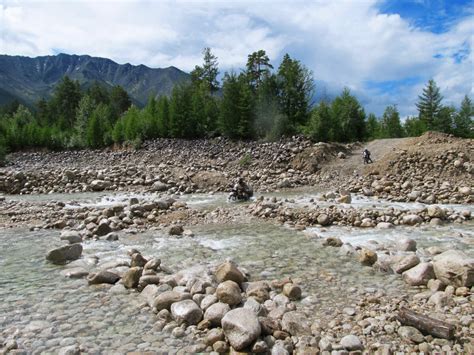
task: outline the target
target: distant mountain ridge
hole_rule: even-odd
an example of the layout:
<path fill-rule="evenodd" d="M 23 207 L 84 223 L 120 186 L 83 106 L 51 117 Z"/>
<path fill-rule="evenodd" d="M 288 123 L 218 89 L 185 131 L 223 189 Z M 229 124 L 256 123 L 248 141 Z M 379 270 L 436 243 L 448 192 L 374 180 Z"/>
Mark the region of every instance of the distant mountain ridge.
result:
<path fill-rule="evenodd" d="M 25 104 L 32 105 L 42 98 L 49 98 L 58 82 L 66 75 L 74 80 L 78 80 L 84 89 L 96 81 L 108 88 L 119 84 L 126 90 L 136 103 L 144 105 L 150 96 L 169 95 L 174 85 L 190 80 L 190 75 L 172 66 L 167 68 L 150 68 L 144 65 L 119 64 L 107 58 L 92 57 L 88 55 L 77 55 L 59 54 L 52 56 L 42 56 L 34 58 L 19 56 L 0 55 L 0 104 L 8 103 L 16 99 Z"/>

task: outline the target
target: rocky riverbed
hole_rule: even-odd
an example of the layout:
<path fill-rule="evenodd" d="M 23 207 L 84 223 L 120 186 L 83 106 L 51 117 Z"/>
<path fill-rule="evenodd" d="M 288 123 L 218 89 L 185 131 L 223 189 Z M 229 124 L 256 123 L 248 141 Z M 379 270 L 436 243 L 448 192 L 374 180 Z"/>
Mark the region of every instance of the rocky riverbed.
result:
<path fill-rule="evenodd" d="M 236 143 L 221 139 L 194 142 L 165 140 L 149 142 L 140 151 L 118 151 L 15 154 L 10 158 L 13 164 L 0 170 L 0 209 L 1 323 L 0 344 L 4 353 L 130 353 L 137 352 L 196 353 L 246 352 L 281 354 L 291 353 L 430 352 L 474 352 L 473 289 L 474 282 L 473 192 L 469 141 L 429 134 L 411 143 L 404 153 L 393 152 L 387 166 L 373 164 L 357 172 L 351 171 L 359 145 L 314 144 L 299 137 L 274 143 Z M 406 323 L 398 317 L 405 308 L 444 322 L 454 329 L 450 336 L 440 336 Z M 256 190 L 256 198 L 248 203 L 228 204 L 225 192 L 237 176 L 244 176 Z M 328 180 L 328 169 L 346 164 L 349 174 L 338 168 L 331 184 Z M 425 149 L 438 159 L 432 164 L 426 161 Z M 447 152 L 435 152 L 437 143 Z"/>

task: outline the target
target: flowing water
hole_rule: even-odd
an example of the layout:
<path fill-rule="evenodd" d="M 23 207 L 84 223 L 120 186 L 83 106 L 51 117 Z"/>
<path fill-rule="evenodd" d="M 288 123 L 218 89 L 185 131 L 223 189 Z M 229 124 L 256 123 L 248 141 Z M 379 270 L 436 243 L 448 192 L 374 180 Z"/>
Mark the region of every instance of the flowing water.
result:
<path fill-rule="evenodd" d="M 119 259 L 128 259 L 127 250 L 137 248 L 146 256 L 159 256 L 163 264 L 176 271 L 197 265 L 210 266 L 229 258 L 250 273 L 252 280 L 291 277 L 298 280 L 304 291 L 302 306 L 310 310 L 315 319 L 331 319 L 334 310 L 355 305 L 362 294 L 382 290 L 389 295 L 398 295 L 402 292 L 415 292 L 406 287 L 400 277 L 380 273 L 371 268 L 360 266 L 353 258 L 340 256 L 337 248 L 323 248 L 319 238 L 310 237 L 307 232 L 299 232 L 264 222 L 248 224 L 195 226 L 193 230 L 195 238 L 174 238 L 157 231 L 134 234 L 120 233 L 120 241 L 84 241 L 83 259 L 66 266 L 56 266 L 46 263 L 44 257 L 48 250 L 61 245 L 58 231 L 29 231 L 22 229 L 0 229 L 0 340 L 14 335 L 21 347 L 32 353 L 56 352 L 62 347 L 78 343 L 90 353 L 124 353 L 135 350 L 143 351 L 152 350 L 172 353 L 194 343 L 191 333 L 182 338 L 175 338 L 169 333 L 155 329 L 156 316 L 147 307 L 143 307 L 143 299 L 135 292 L 117 293 L 111 292 L 110 286 L 88 286 L 84 279 L 75 280 L 63 277 L 60 272 L 77 265 L 93 270 L 106 262 Z M 422 248 L 435 245 L 460 248 L 472 251 L 472 224 L 437 227 L 409 228 L 399 227 L 391 230 L 363 229 L 336 227 L 311 230 L 322 235 L 337 235 L 345 241 L 361 245 L 374 238 L 381 243 L 391 243 L 402 236 L 416 239 Z M 119 202 L 125 202 L 131 197 L 156 199 L 157 195 L 123 195 L 78 194 L 74 195 L 23 196 L 18 198 L 34 201 L 63 199 L 71 209 L 79 205 L 107 206 Z M 226 203 L 224 194 L 208 195 L 182 195 L 191 208 L 212 208 Z M 309 203 L 313 195 L 291 196 L 282 193 L 278 197 L 295 199 L 295 205 Z M 93 257 L 98 257 L 99 266 L 95 265 Z"/>

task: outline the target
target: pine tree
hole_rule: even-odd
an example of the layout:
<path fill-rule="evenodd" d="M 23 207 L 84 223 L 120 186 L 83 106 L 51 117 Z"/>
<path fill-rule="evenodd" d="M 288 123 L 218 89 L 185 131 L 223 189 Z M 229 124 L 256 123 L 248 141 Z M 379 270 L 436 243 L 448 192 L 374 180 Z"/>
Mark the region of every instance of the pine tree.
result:
<path fill-rule="evenodd" d="M 270 74 L 270 69 L 273 69 L 273 67 L 270 63 L 270 61 L 265 51 L 264 50 L 260 50 L 248 55 L 248 58 L 246 66 L 246 72 L 248 79 L 254 90 L 258 89 L 264 78 Z"/>
<path fill-rule="evenodd" d="M 161 96 L 158 101 L 158 118 L 159 116 L 158 126 L 159 136 L 162 137 L 170 137 L 170 126 L 169 119 L 170 121 L 169 112 L 169 102 L 168 97 L 164 96 Z"/>
<path fill-rule="evenodd" d="M 313 141 L 322 142 L 327 142 L 332 140 L 333 131 L 332 126 L 333 123 L 329 105 L 325 101 L 321 101 L 319 105 L 315 107 L 312 111 L 310 120 L 306 129 L 306 132 L 310 137 Z"/>
<path fill-rule="evenodd" d="M 132 104 L 132 102 L 127 92 L 120 86 L 116 84 L 112 89 L 110 93 L 110 101 L 112 117 L 112 121 L 114 122 L 125 112 L 129 109 Z"/>
<path fill-rule="evenodd" d="M 289 125 L 284 132 L 290 134 L 297 132 L 300 127 L 306 124 L 309 117 L 310 107 L 310 102 L 314 87 L 312 76 L 311 72 L 298 61 L 292 59 L 286 53 L 278 70 L 278 79 L 280 87 L 280 105 L 282 113 L 287 116 Z"/>
<path fill-rule="evenodd" d="M 340 96 L 339 96 L 332 102 L 331 109 L 334 131 L 334 140 L 343 142 L 358 141 L 364 140 L 366 136 L 366 131 L 365 112 L 356 97 L 351 94 L 349 89 L 345 88 Z"/>
<path fill-rule="evenodd" d="M 372 112 L 368 117 L 366 126 L 367 128 L 367 136 L 369 140 L 380 138 L 381 134 L 380 129 L 381 131 L 380 123 L 377 118 Z"/>
<path fill-rule="evenodd" d="M 381 124 L 382 136 L 386 138 L 398 138 L 403 136 L 403 128 L 401 124 L 398 110 L 396 106 L 392 105 L 387 107 L 386 108 L 383 115 Z"/>
<path fill-rule="evenodd" d="M 221 133 L 225 136 L 232 138 L 238 138 L 238 130 L 240 119 L 239 105 L 240 97 L 239 81 L 237 75 L 234 73 L 226 73 L 223 80 L 222 96 L 220 108 L 219 127 Z"/>
<path fill-rule="evenodd" d="M 474 137 L 474 124 L 473 120 L 474 114 L 474 105 L 471 99 L 466 95 L 463 100 L 459 111 L 454 117 L 454 134 L 460 137 L 470 138 Z"/>
<path fill-rule="evenodd" d="M 212 94 L 216 92 L 219 88 L 219 83 L 217 79 L 218 74 L 219 74 L 217 57 L 212 53 L 210 47 L 203 48 L 203 63 L 202 67 L 197 65 L 191 73 L 191 77 L 193 84 L 198 86 L 202 83 L 209 93 Z"/>
<path fill-rule="evenodd" d="M 60 126 L 67 129 L 73 127 L 75 120 L 77 107 L 82 96 L 79 83 L 78 81 L 73 81 L 67 76 L 65 76 L 56 87 L 50 104 L 51 108 L 51 115 L 56 116 Z"/>
<path fill-rule="evenodd" d="M 419 99 L 418 103 L 416 103 L 419 113 L 419 118 L 424 124 L 428 130 L 436 129 L 438 115 L 442 107 L 441 102 L 443 98 L 440 93 L 440 90 L 433 79 L 431 79 L 423 90 L 423 94 L 418 97 Z"/>

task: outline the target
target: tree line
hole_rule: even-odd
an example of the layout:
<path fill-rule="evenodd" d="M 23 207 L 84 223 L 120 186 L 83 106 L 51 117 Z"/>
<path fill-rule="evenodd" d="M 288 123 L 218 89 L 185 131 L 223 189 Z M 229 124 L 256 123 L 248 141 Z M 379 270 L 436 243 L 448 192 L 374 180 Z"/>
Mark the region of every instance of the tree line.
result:
<path fill-rule="evenodd" d="M 473 103 L 466 94 L 459 109 L 443 105 L 440 90 L 431 79 L 419 97 L 417 105 L 419 113 L 417 117 L 411 117 L 402 122 L 396 106 L 388 106 L 382 117 L 378 118 L 372 114 L 367 115 L 357 98 L 346 88 L 333 101 L 323 100 L 318 105 L 313 104 L 314 84 L 313 73 L 299 61 L 286 54 L 278 68 L 274 69 L 265 51 L 261 50 L 248 55 L 246 67 L 238 73 L 233 71 L 224 73 L 221 84 L 218 79 L 219 75 L 218 60 L 208 47 L 203 52 L 203 63 L 192 70 L 189 83 L 174 86 L 170 96 L 150 97 L 145 107 L 137 107 L 123 88 L 117 86 L 108 89 L 97 83 L 82 91 L 79 82 L 64 77 L 49 100 L 41 99 L 32 110 L 17 104 L 6 105 L 0 109 L 0 160 L 7 150 L 13 151 L 27 148 L 72 149 L 105 147 L 115 143 L 139 145 L 144 140 L 161 137 L 194 139 L 220 135 L 235 139 L 258 139 L 273 140 L 285 135 L 304 134 L 316 141 L 350 142 L 378 138 L 388 138 L 419 135 L 428 130 L 435 130 L 466 137 L 473 137 Z"/>

